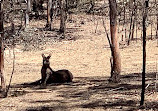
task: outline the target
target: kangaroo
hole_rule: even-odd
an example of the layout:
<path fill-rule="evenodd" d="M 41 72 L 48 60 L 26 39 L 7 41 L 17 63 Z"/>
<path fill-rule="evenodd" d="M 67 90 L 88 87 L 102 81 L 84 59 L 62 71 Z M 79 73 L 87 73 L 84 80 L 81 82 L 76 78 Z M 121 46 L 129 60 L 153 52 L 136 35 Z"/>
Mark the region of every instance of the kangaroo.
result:
<path fill-rule="evenodd" d="M 42 77 L 41 82 L 41 84 L 45 86 L 46 86 L 47 83 L 61 83 L 68 82 L 72 82 L 73 77 L 72 73 L 68 70 L 64 69 L 63 70 L 53 71 L 51 67 L 50 68 L 50 64 L 49 60 L 51 56 L 51 54 L 48 54 L 50 55 L 46 57 L 43 53 L 42 55 L 43 61 L 43 65 L 41 69 L 41 79 Z"/>

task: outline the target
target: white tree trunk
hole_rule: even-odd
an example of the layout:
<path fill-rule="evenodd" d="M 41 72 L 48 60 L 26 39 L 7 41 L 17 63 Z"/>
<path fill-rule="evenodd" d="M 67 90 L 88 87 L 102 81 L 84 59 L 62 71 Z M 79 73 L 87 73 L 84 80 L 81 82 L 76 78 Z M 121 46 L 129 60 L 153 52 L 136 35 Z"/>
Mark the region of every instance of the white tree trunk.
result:
<path fill-rule="evenodd" d="M 29 14 L 31 11 L 31 1 L 29 0 L 27 0 L 27 10 L 25 16 L 25 26 L 28 27 L 29 25 Z"/>

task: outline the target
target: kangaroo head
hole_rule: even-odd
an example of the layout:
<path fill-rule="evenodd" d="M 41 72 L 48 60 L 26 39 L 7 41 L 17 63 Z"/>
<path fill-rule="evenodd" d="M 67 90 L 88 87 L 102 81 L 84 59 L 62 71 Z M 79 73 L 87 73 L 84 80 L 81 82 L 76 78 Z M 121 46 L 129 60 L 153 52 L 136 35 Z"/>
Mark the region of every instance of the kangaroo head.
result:
<path fill-rule="evenodd" d="M 42 55 L 43 61 L 43 66 L 48 67 L 50 64 L 49 60 L 51 56 L 51 54 L 48 54 L 50 55 L 46 57 L 43 53 Z"/>

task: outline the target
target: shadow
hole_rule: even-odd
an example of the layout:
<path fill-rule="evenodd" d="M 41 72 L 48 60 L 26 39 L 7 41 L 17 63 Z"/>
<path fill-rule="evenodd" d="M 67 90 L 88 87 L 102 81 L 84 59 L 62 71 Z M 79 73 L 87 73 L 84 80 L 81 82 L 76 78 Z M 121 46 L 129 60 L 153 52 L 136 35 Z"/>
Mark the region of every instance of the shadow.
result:
<path fill-rule="evenodd" d="M 82 31 L 80 28 L 75 28 L 77 27 L 73 28 L 67 28 L 67 33 L 72 33 Z"/>
<path fill-rule="evenodd" d="M 86 110 L 88 109 L 92 110 L 94 109 L 98 109 L 98 110 L 102 108 L 102 109 L 107 110 L 111 110 L 109 109 L 113 110 L 126 111 L 134 111 L 139 110 L 141 111 L 138 105 L 139 103 L 138 101 L 128 100 L 118 100 L 114 102 L 112 102 L 106 103 L 101 100 L 96 100 L 96 101 L 89 103 L 83 104 L 82 106 L 78 105 L 74 106 L 66 106 L 61 104 L 64 104 L 58 101 L 55 102 L 59 102 L 58 105 L 53 105 L 46 107 L 47 106 L 37 107 L 31 107 L 25 110 L 26 111 L 54 111 L 58 110 L 69 111 L 71 109 L 78 108 L 82 108 L 82 110 Z M 144 109 L 141 109 L 144 110 L 148 110 L 152 109 L 153 110 L 157 110 L 158 103 L 154 102 L 151 102 L 146 104 Z"/>
<path fill-rule="evenodd" d="M 116 109 L 120 109 L 121 110 L 122 109 L 123 111 L 123 107 L 127 107 L 126 110 L 130 111 L 134 111 L 132 110 L 136 109 L 137 106 L 136 106 L 138 102 L 131 100 L 126 100 L 120 99 L 118 100 L 117 100 L 113 102 L 106 103 L 101 100 L 99 100 L 86 104 L 82 105 L 83 108 L 90 108 L 94 109 L 95 108 L 104 107 L 104 109 L 109 109 L 107 108 Z M 124 109 L 125 111 L 125 108 Z"/>
<path fill-rule="evenodd" d="M 46 107 L 32 108 L 27 109 L 24 111 L 57 111 L 55 110 L 59 111 L 61 111 L 59 110 L 65 111 L 66 107 L 62 106 L 55 106 L 53 107 Z"/>
<path fill-rule="evenodd" d="M 146 109 L 149 110 L 152 108 L 153 109 L 157 110 L 158 108 L 158 102 L 147 102 L 145 105 Z"/>
<path fill-rule="evenodd" d="M 50 92 L 47 91 L 43 89 L 50 89 L 50 91 L 52 91 L 56 90 L 56 87 L 60 85 L 62 85 L 62 83 L 47 83 L 47 86 L 45 87 L 41 86 L 41 79 L 33 82 L 20 84 L 11 85 L 10 88 L 10 90 L 8 96 L 11 97 L 16 97 L 28 94 L 29 93 L 46 93 L 46 94 Z M 63 83 L 65 86 L 71 84 L 69 83 Z"/>
<path fill-rule="evenodd" d="M 125 75 L 121 75 L 122 80 L 123 79 L 125 79 L 129 78 L 131 81 L 131 79 L 134 80 L 137 78 L 137 80 L 141 80 L 142 74 L 143 73 L 130 73 L 132 74 Z M 157 72 L 152 72 L 148 73 L 147 71 L 146 76 L 146 80 L 151 79 L 155 79 L 156 75 Z"/>
<path fill-rule="evenodd" d="M 39 85 L 40 85 L 40 83 L 41 79 L 34 82 L 26 83 L 21 84 L 11 85 L 10 88 L 33 88 Z"/>
<path fill-rule="evenodd" d="M 34 19 L 35 20 L 46 20 L 47 19 L 47 15 L 46 14 L 42 14 L 37 17 L 35 14 L 30 14 L 29 16 L 31 21 L 32 20 Z"/>
<path fill-rule="evenodd" d="M 121 83 L 117 84 L 111 83 L 108 82 L 109 77 L 94 76 L 96 77 L 75 77 L 72 83 L 68 83 L 58 84 L 59 83 L 48 84 L 46 88 L 49 92 L 40 89 L 39 80 L 31 83 L 26 83 L 19 85 L 15 85 L 11 87 L 18 88 L 28 88 L 32 90 L 31 92 L 26 92 L 29 93 L 45 93 L 45 95 L 49 95 L 52 91 L 53 92 L 57 95 L 54 99 L 36 100 L 29 101 L 29 103 L 33 104 L 42 103 L 42 106 L 36 107 L 29 107 L 24 111 L 46 111 L 63 110 L 68 110 L 77 108 L 81 108 L 83 110 L 88 108 L 93 110 L 94 109 L 114 110 L 129 111 L 138 110 L 139 108 L 139 101 L 135 98 L 140 98 L 141 86 L 141 73 L 132 73 L 134 74 L 122 75 L 121 78 Z M 145 110 L 154 109 L 152 110 L 157 109 L 158 105 L 158 102 L 150 101 L 145 101 Z M 155 73 L 150 73 L 146 74 L 146 79 L 151 82 L 155 79 Z M 155 88 L 152 86 L 148 86 L 150 87 L 146 89 L 146 94 L 151 94 L 151 89 Z M 58 98 L 63 98 L 61 99 L 56 99 Z"/>

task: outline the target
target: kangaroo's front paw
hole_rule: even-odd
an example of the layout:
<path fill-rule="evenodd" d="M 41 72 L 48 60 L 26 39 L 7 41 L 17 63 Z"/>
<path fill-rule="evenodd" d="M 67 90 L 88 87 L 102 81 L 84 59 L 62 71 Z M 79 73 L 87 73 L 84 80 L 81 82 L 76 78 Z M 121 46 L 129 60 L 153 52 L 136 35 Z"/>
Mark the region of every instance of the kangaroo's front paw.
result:
<path fill-rule="evenodd" d="M 43 89 L 47 88 L 46 87 L 46 84 L 41 84 L 40 88 Z"/>

